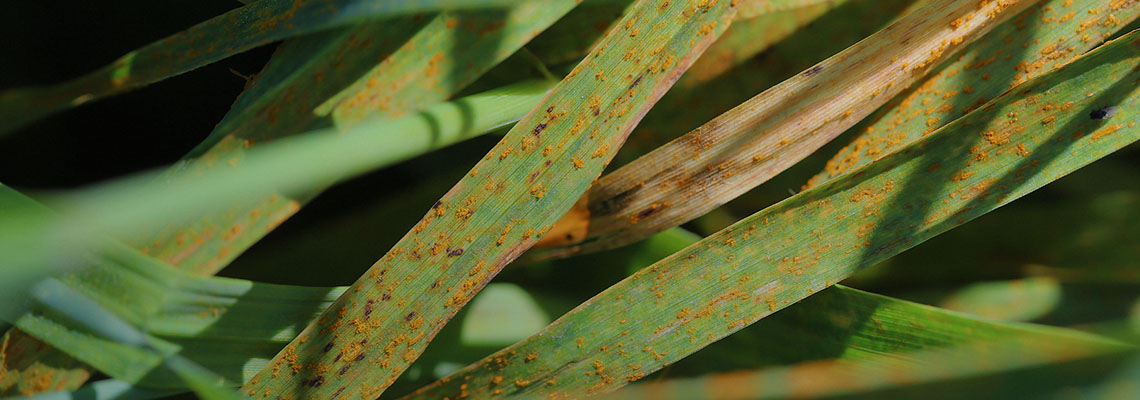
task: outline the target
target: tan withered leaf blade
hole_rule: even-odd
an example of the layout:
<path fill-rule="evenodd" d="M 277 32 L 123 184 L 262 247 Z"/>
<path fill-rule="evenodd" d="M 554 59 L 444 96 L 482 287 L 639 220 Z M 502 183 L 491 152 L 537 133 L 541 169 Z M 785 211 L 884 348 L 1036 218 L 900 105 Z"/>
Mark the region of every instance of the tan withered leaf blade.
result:
<path fill-rule="evenodd" d="M 1140 140 L 1140 127 L 1136 127 L 1140 76 L 1140 31 L 1093 51 L 1058 70 L 1031 81 L 907 147 L 829 183 L 810 189 L 757 213 L 630 276 L 567 313 L 540 332 L 463 369 L 417 393 L 421 398 L 438 398 L 468 393 L 484 394 L 526 386 L 529 395 L 557 395 L 566 381 L 591 385 L 595 392 L 610 391 L 651 373 L 857 272 L 999 207 L 1131 143 Z M 1104 120 L 1104 103 L 1117 106 L 1116 115 Z M 1056 106 L 1043 112 L 1045 104 Z"/>
<path fill-rule="evenodd" d="M 728 2 L 691 1 L 641 1 L 608 33 L 606 38 L 528 115 L 521 120 L 450 192 L 432 206 L 423 220 L 362 276 L 314 325 L 310 325 L 241 390 L 252 397 L 349 398 L 378 396 L 413 362 L 443 325 L 505 265 L 527 249 L 572 205 L 610 159 L 646 111 L 730 22 L 735 10 Z"/>
<path fill-rule="evenodd" d="M 858 167 L 916 140 L 1002 93 L 1010 87 L 1047 72 L 1098 45 L 1106 38 L 1140 16 L 1140 0 L 1046 0 L 996 29 L 983 40 L 971 45 L 959 58 L 941 66 L 921 82 L 871 117 L 866 127 L 849 145 L 838 153 L 827 163 L 825 171 L 812 178 L 807 187 L 817 185 Z"/>
<path fill-rule="evenodd" d="M 768 14 L 748 19 L 741 19 L 739 13 L 732 25 L 694 64 L 647 115 L 630 136 L 612 164 L 624 165 L 729 110 L 768 88 L 868 36 L 886 25 L 882 20 L 859 18 L 861 25 L 849 24 L 825 32 L 803 29 L 807 25 L 818 26 L 834 20 L 844 11 L 889 16 L 897 9 L 897 5 L 911 0 L 855 0 L 841 3 L 847 7 L 842 11 L 834 4 L 824 4 Z M 821 35 L 826 36 L 823 46 L 796 46 L 788 43 L 809 36 L 818 41 Z M 833 27 L 841 24 L 827 24 Z"/>
<path fill-rule="evenodd" d="M 580 244 L 553 249 L 538 255 L 541 259 L 621 246 L 698 217 L 751 189 L 807 156 L 892 98 L 934 66 L 1009 17 L 1032 4 L 1033 0 L 981 2 L 966 0 L 941 0 L 928 3 L 881 31 L 800 74 L 768 90 L 702 126 L 603 177 L 584 197 L 589 205 L 566 220 L 565 224 L 576 224 L 577 230 L 569 230 L 567 241 L 585 241 Z"/>

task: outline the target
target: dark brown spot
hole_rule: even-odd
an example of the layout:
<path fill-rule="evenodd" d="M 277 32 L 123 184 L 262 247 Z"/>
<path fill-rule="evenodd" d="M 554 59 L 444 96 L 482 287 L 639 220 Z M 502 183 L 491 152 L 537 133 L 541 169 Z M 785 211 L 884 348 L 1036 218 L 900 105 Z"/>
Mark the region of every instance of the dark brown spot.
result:
<path fill-rule="evenodd" d="M 404 317 L 405 321 L 411 321 L 414 317 L 416 314 L 416 312 L 415 311 L 411 311 L 405 318 Z"/>
<path fill-rule="evenodd" d="M 432 209 L 436 209 L 442 205 L 442 201 L 437 201 L 432 207 Z"/>
<path fill-rule="evenodd" d="M 317 376 L 317 377 L 305 382 L 305 386 L 314 388 L 319 387 L 324 383 L 324 379 L 325 379 L 323 375 L 322 375 Z"/>
<path fill-rule="evenodd" d="M 551 106 L 547 108 L 546 113 L 552 113 L 554 108 L 554 106 Z"/>
<path fill-rule="evenodd" d="M 721 175 L 723 171 L 718 168 L 703 168 L 690 175 L 686 181 L 686 186 L 691 187 L 696 184 L 713 180 L 717 176 Z"/>
<path fill-rule="evenodd" d="M 661 207 L 652 207 L 639 212 L 637 215 L 638 218 L 644 218 L 649 216 L 661 209 Z"/>
<path fill-rule="evenodd" d="M 331 341 L 324 347 L 323 352 L 326 352 L 330 351 L 334 346 L 334 342 Z"/>
<path fill-rule="evenodd" d="M 816 65 L 802 74 L 805 76 L 811 76 L 816 74 L 822 71 L 823 67 L 819 65 Z"/>
<path fill-rule="evenodd" d="M 642 78 L 641 76 L 638 76 L 630 85 L 628 89 L 632 90 L 632 89 L 638 85 Z"/>
<path fill-rule="evenodd" d="M 625 208 L 632 199 L 630 197 L 642 188 L 636 185 L 624 191 L 605 200 L 600 201 L 594 206 L 590 208 L 591 214 L 596 215 L 611 215 L 616 213 Z"/>
<path fill-rule="evenodd" d="M 338 375 L 342 375 L 346 373 L 347 371 L 351 366 L 351 364 L 347 365 L 346 365 L 339 371 Z"/>
<path fill-rule="evenodd" d="M 346 389 L 346 387 L 341 387 L 329 397 L 330 400 L 334 399 L 339 396 L 340 393 Z"/>
<path fill-rule="evenodd" d="M 453 257 L 458 256 L 463 254 L 464 250 L 462 248 L 458 248 L 448 253 L 448 257 Z"/>
<path fill-rule="evenodd" d="M 533 132 L 535 135 L 539 135 L 547 126 L 547 124 L 545 123 L 540 123 L 534 128 Z"/>
<path fill-rule="evenodd" d="M 1104 120 L 1110 118 L 1118 112 L 1119 108 L 1115 106 L 1110 106 L 1097 109 L 1093 111 L 1089 114 L 1090 119 L 1095 120 Z"/>
<path fill-rule="evenodd" d="M 386 293 L 382 295 L 381 298 L 382 301 L 386 301 L 392 298 L 391 297 L 389 294 L 388 294 Z"/>
<path fill-rule="evenodd" d="M 362 353 L 358 355 L 354 358 L 354 361 L 360 361 L 364 359 L 366 354 Z"/>

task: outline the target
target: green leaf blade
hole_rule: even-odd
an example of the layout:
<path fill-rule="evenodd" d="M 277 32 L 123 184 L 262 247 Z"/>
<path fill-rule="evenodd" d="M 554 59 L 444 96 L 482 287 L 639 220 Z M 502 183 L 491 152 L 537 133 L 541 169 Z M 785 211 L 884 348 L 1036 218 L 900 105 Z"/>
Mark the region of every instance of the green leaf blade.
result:
<path fill-rule="evenodd" d="M 606 164 L 644 113 L 731 21 L 734 9 L 725 2 L 696 6 L 697 0 L 657 4 L 642 0 L 607 36 L 605 40 L 480 162 L 470 173 L 428 211 L 424 219 L 334 304 L 318 324 L 312 325 L 272 361 L 270 365 L 323 365 L 329 369 L 303 369 L 274 376 L 267 368 L 243 388 L 243 392 L 315 396 L 377 396 L 397 378 L 445 323 L 504 266 L 532 245 L 576 200 Z M 644 46 L 651 37 L 658 47 Z M 372 313 L 373 307 L 386 310 L 384 314 Z"/>

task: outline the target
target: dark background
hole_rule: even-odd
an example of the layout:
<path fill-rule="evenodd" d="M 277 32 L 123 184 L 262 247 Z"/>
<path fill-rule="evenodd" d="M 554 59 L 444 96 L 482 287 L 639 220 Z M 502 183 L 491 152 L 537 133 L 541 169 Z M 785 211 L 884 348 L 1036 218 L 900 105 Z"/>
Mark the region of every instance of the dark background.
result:
<path fill-rule="evenodd" d="M 129 93 L 91 102 L 40 121 L 0 140 L 0 182 L 20 189 L 64 189 L 174 162 L 204 138 L 221 119 L 243 87 L 244 80 L 230 72 L 230 68 L 247 75 L 258 71 L 272 53 L 273 46 L 266 46 Z M 124 54 L 242 5 L 235 0 L 176 0 L 154 1 L 116 0 L 112 1 L 5 1 L 0 16 L 0 90 L 24 86 L 53 84 L 74 78 L 110 63 Z"/>

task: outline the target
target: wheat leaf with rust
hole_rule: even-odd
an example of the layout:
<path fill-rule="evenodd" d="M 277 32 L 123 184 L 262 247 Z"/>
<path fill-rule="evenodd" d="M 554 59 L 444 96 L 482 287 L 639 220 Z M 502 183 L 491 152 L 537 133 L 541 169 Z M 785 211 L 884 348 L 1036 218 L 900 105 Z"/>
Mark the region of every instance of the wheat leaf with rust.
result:
<path fill-rule="evenodd" d="M 378 395 L 404 371 L 445 323 L 506 264 L 527 249 L 566 211 L 599 173 L 643 114 L 731 21 L 734 10 L 728 2 L 678 1 L 667 3 L 640 1 L 591 53 L 531 113 L 525 117 L 457 185 L 430 209 L 424 219 L 353 285 L 316 324 L 310 326 L 271 362 L 271 366 L 294 366 L 293 372 L 274 375 L 268 367 L 242 388 L 253 396 L 272 395 L 365 397 Z"/>
<path fill-rule="evenodd" d="M 1079 388 L 1106 390 L 1114 384 L 1121 390 L 1101 392 L 1122 395 L 1090 398 L 1131 398 L 1126 393 L 1137 393 L 1118 373 L 1127 371 L 1122 364 L 1132 360 L 1134 369 L 1137 351 L 1133 348 L 1095 338 L 1082 340 L 1081 336 L 1062 338 L 1026 334 L 1022 337 L 964 343 L 958 346 L 897 354 L 893 357 L 853 360 L 822 360 L 781 367 L 714 374 L 699 377 L 662 380 L 658 382 L 634 385 L 604 398 L 623 399 L 776 399 L 799 398 L 893 399 L 1028 398 L 1050 398 L 1072 393 Z"/>

